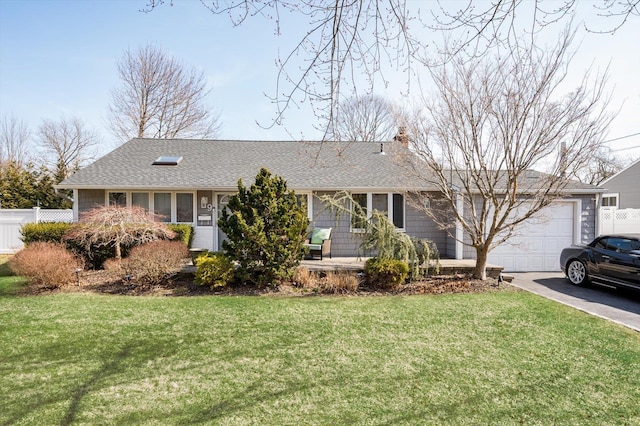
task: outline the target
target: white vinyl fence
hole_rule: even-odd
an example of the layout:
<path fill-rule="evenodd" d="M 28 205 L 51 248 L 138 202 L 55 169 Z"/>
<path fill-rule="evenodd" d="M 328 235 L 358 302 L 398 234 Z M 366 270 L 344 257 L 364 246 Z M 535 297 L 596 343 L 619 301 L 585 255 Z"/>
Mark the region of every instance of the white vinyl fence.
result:
<path fill-rule="evenodd" d="M 51 222 L 73 222 L 73 211 L 69 209 L 67 210 L 56 210 L 42 209 L 35 207 L 32 209 L 0 209 L 0 254 L 10 254 L 14 253 L 23 247 L 23 243 L 20 239 L 20 229 L 22 225 L 28 223 Z"/>
<path fill-rule="evenodd" d="M 599 211 L 599 235 L 633 233 L 640 234 L 640 209 L 601 209 Z"/>

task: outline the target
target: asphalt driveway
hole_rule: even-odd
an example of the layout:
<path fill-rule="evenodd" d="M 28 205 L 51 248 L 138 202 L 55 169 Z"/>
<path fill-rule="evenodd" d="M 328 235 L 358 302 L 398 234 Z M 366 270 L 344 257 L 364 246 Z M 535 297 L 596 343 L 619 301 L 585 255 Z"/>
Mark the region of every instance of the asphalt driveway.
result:
<path fill-rule="evenodd" d="M 640 295 L 626 292 L 622 292 L 595 285 L 591 287 L 577 287 L 569 283 L 562 273 L 532 273 L 509 273 L 515 278 L 511 284 L 520 288 L 567 305 L 591 314 L 620 324 L 640 332 Z"/>

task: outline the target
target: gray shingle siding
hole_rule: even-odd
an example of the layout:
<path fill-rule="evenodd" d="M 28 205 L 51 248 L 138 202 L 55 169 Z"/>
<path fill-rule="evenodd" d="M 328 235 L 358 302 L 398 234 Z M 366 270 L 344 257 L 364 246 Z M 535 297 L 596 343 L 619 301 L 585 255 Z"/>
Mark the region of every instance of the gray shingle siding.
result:
<path fill-rule="evenodd" d="M 313 203 L 313 214 L 314 220 L 311 226 L 320 227 L 332 227 L 332 255 L 339 257 L 343 256 L 348 257 L 357 255 L 362 236 L 351 231 L 349 214 L 342 214 L 338 219 L 324 208 L 318 197 L 325 195 L 332 195 L 336 193 L 319 191 L 315 195 Z M 446 231 L 440 229 L 424 212 L 417 208 L 407 199 L 405 203 L 405 230 L 408 235 L 418 238 L 429 239 L 435 243 L 443 257 L 448 253 L 448 242 Z M 382 202 L 382 197 L 373 196 L 373 208 L 383 211 L 387 208 L 386 201 Z"/>
<path fill-rule="evenodd" d="M 570 199 L 577 199 L 581 200 L 581 205 L 582 209 L 580 213 L 581 227 L 580 243 L 586 244 L 592 241 L 596 236 L 596 228 L 597 208 L 595 195 L 582 195 L 578 196 L 574 196 Z"/>
<path fill-rule="evenodd" d="M 347 214 L 343 214 L 336 218 L 334 214 L 324 206 L 319 197 L 326 195 L 332 196 L 336 192 L 326 192 L 320 191 L 315 194 L 313 202 L 313 216 L 314 220 L 311 227 L 332 228 L 332 237 L 331 246 L 332 256 L 341 257 L 357 256 L 360 242 L 358 234 L 353 234 L 350 229 L 350 216 Z"/>
<path fill-rule="evenodd" d="M 423 210 L 417 208 L 415 204 L 422 204 L 416 198 L 416 196 L 412 195 L 412 200 L 407 200 L 405 208 L 405 229 L 408 234 L 417 238 L 430 240 L 434 242 L 440 253 L 441 257 L 450 257 L 449 250 L 448 237 L 446 231 L 441 229 Z"/>

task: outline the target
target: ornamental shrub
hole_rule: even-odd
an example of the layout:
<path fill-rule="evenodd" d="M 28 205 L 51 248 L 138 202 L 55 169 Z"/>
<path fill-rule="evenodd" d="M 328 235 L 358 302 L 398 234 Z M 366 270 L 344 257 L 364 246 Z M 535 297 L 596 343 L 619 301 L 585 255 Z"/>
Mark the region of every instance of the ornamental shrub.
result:
<path fill-rule="evenodd" d="M 77 258 L 60 243 L 40 242 L 33 242 L 28 246 L 16 253 L 9 261 L 9 267 L 14 274 L 26 277 L 32 285 L 44 288 L 53 289 L 75 281 L 76 279 L 76 268 L 82 268 L 82 262 Z"/>
<path fill-rule="evenodd" d="M 22 240 L 27 247 L 30 243 L 41 242 L 62 243 L 64 234 L 74 225 L 72 223 L 62 222 L 42 222 L 40 223 L 29 223 L 22 225 L 21 230 Z"/>
<path fill-rule="evenodd" d="M 409 267 L 407 263 L 403 261 L 391 259 L 381 259 L 373 257 L 367 260 L 365 264 L 365 274 L 370 285 L 383 288 L 390 288 L 402 283 L 406 280 L 409 272 Z"/>
<path fill-rule="evenodd" d="M 232 261 L 223 253 L 219 252 L 202 254 L 195 259 L 196 271 L 195 278 L 195 282 L 200 285 L 210 286 L 210 288 L 223 287 L 230 283 L 233 279 L 234 275 L 234 266 Z"/>
<path fill-rule="evenodd" d="M 242 180 L 238 180 L 238 193 L 230 197 L 227 209 L 223 210 L 219 222 L 220 230 L 226 234 L 228 239 L 223 242 L 223 250 L 232 259 L 238 262 L 237 277 L 243 282 L 250 281 L 260 286 L 275 285 L 281 281 L 291 279 L 305 252 L 303 243 L 309 222 L 305 210 L 298 202 L 294 191 L 288 190 L 285 180 L 278 176 L 274 176 L 266 169 L 262 167 L 255 179 L 255 184 L 248 188 L 243 185 Z"/>
<path fill-rule="evenodd" d="M 189 255 L 186 245 L 179 241 L 164 241 L 160 240 L 134 247 L 127 258 L 121 260 L 121 268 L 128 274 L 132 276 L 135 281 L 144 284 L 158 284 L 168 277 L 175 274 L 180 271 Z"/>
<path fill-rule="evenodd" d="M 158 240 L 169 240 L 175 238 L 175 233 L 168 228 L 166 224 L 154 221 L 142 207 L 102 206 L 93 209 L 84 214 L 79 222 L 65 233 L 64 240 L 79 253 L 83 254 L 88 262 L 95 268 L 99 268 L 107 258 L 114 257 L 118 259 L 125 257 L 133 247 Z"/>

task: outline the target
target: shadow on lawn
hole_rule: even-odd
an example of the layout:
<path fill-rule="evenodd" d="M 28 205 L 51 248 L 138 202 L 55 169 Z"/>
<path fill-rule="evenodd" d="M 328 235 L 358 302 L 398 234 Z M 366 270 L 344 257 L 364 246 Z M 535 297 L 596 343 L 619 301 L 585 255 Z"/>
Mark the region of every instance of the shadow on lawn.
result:
<path fill-rule="evenodd" d="M 92 374 L 86 382 L 76 389 L 73 395 L 68 409 L 60 424 L 67 425 L 73 423 L 78 412 L 78 409 L 83 399 L 95 386 L 97 382 L 107 377 L 123 371 L 122 365 L 125 360 L 130 357 L 132 344 L 128 344 L 106 361 L 102 366 Z"/>
<path fill-rule="evenodd" d="M 60 425 L 68 425 L 75 422 L 84 398 L 90 393 L 100 389 L 100 383 L 112 376 L 125 373 L 130 366 L 128 362 L 135 360 L 137 365 L 144 361 L 140 358 L 139 350 L 144 350 L 144 359 L 151 359 L 161 356 L 166 356 L 169 351 L 168 347 L 148 341 L 138 341 L 127 343 L 118 350 L 110 354 L 104 353 L 102 365 L 93 372 L 83 372 L 79 373 L 85 380 L 74 388 L 65 388 L 57 392 L 50 393 L 46 388 L 41 389 L 41 393 L 35 398 L 33 403 L 23 405 L 15 411 L 10 419 L 4 421 L 3 425 L 14 424 L 34 411 L 42 407 L 52 406 L 68 402 L 68 407 L 60 421 Z M 48 350 L 44 350 L 43 353 L 57 354 L 57 348 L 53 347 Z M 74 359 L 66 359 L 59 362 L 74 362 Z"/>

